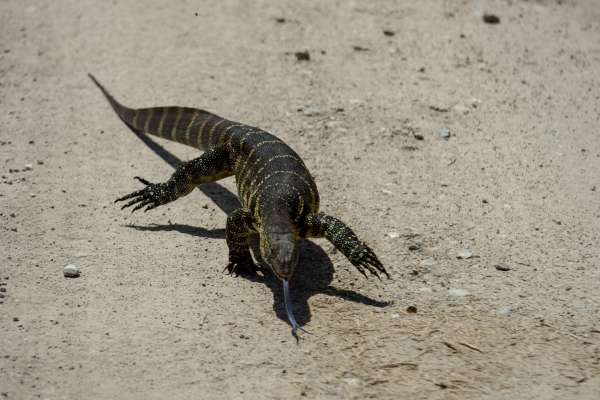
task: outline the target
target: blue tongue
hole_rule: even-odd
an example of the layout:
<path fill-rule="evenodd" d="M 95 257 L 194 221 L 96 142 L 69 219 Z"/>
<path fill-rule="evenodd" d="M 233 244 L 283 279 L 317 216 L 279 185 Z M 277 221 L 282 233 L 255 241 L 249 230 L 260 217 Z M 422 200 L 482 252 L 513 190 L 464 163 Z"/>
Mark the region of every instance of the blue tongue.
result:
<path fill-rule="evenodd" d="M 282 280 L 283 282 L 284 301 L 287 315 L 289 321 L 292 326 L 292 333 L 297 339 L 297 330 L 299 329 L 305 332 L 305 330 L 300 327 L 294 317 L 293 312 L 292 303 L 289 288 L 289 280 Z"/>

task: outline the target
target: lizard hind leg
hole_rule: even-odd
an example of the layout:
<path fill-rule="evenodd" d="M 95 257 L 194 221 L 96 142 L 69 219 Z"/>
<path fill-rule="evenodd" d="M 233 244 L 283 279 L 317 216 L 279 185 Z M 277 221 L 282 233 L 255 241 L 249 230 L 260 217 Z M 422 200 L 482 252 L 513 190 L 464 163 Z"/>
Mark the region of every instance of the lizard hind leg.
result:
<path fill-rule="evenodd" d="M 383 274 L 389 279 L 389 274 L 372 249 L 358 238 L 355 234 L 345 223 L 334 217 L 321 213 L 307 215 L 305 222 L 306 237 L 324 237 L 330 241 L 340 252 L 342 252 L 361 274 L 367 277 L 367 271 L 379 278 L 379 273 Z"/>
<path fill-rule="evenodd" d="M 236 276 L 240 274 L 254 274 L 261 269 L 254 264 L 250 251 L 249 240 L 249 236 L 252 231 L 252 215 L 249 209 L 243 208 L 238 208 L 228 216 L 226 226 L 226 240 L 229 250 L 229 263 L 225 269 L 228 273 Z"/>

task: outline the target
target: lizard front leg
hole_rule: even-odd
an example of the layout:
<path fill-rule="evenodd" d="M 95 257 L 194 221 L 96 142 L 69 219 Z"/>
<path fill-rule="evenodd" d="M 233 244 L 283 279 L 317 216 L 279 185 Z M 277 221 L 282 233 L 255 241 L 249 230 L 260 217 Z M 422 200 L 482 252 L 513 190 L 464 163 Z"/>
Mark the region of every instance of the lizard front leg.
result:
<path fill-rule="evenodd" d="M 249 234 L 253 231 L 252 222 L 252 214 L 249 209 L 243 208 L 239 208 L 234 211 L 228 216 L 226 224 L 226 240 L 229 250 L 229 263 L 226 269 L 229 273 L 237 275 L 241 273 L 256 273 L 259 269 L 254 263 L 250 253 L 249 242 Z"/>
<path fill-rule="evenodd" d="M 337 249 L 345 255 L 348 259 L 358 270 L 362 274 L 367 278 L 366 270 L 379 278 L 379 273 L 384 273 L 389 279 L 390 277 L 388 273 L 371 248 L 357 238 L 355 234 L 345 223 L 334 217 L 322 213 L 308 214 L 305 220 L 305 237 L 324 237 L 330 241 Z"/>
<path fill-rule="evenodd" d="M 169 180 L 163 183 L 152 183 L 140 177 L 134 177 L 146 186 L 145 188 L 134 192 L 128 195 L 118 198 L 115 202 L 130 200 L 129 202 L 122 206 L 122 209 L 133 206 L 132 212 L 145 207 L 145 212 L 156 207 L 173 201 L 188 194 L 198 185 L 218 180 L 232 175 L 228 153 L 225 149 L 219 148 L 215 148 L 209 150 L 199 157 L 184 163 L 175 171 Z"/>

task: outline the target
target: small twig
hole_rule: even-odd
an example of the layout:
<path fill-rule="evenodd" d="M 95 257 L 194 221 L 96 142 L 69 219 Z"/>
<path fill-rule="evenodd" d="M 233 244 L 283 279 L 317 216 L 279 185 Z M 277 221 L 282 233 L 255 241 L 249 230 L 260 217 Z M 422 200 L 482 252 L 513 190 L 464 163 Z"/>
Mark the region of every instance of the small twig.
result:
<path fill-rule="evenodd" d="M 556 332 L 560 334 L 566 335 L 578 340 L 586 340 L 585 338 L 578 336 L 569 332 L 565 332 L 556 327 L 551 325 L 544 321 L 541 321 L 540 326 L 544 327 L 548 327 L 552 329 Z"/>
<path fill-rule="evenodd" d="M 458 344 L 462 345 L 468 348 L 478 352 L 481 353 L 483 353 L 483 351 L 476 347 L 467 343 L 463 342 L 458 342 Z"/>
<path fill-rule="evenodd" d="M 403 366 L 408 367 L 411 369 L 415 369 L 419 368 L 417 363 L 407 362 L 399 362 L 397 363 L 392 363 L 383 365 L 378 368 L 385 369 L 391 369 Z"/>
<path fill-rule="evenodd" d="M 515 263 L 525 266 L 527 266 L 531 267 L 531 264 L 518 261 L 515 261 Z"/>
<path fill-rule="evenodd" d="M 448 347 L 449 348 L 455 351 L 456 352 L 460 351 L 452 344 L 448 342 L 444 341 L 442 343 Z"/>

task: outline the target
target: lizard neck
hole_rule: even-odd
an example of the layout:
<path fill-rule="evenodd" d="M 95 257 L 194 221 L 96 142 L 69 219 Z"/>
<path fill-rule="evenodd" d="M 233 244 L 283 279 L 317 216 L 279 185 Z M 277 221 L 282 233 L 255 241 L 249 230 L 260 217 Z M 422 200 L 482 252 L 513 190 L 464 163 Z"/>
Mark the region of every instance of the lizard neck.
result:
<path fill-rule="evenodd" d="M 263 233 L 268 234 L 286 234 L 295 232 L 292 219 L 290 215 L 288 206 L 282 199 L 270 199 L 263 204 L 260 211 L 260 217 Z"/>

